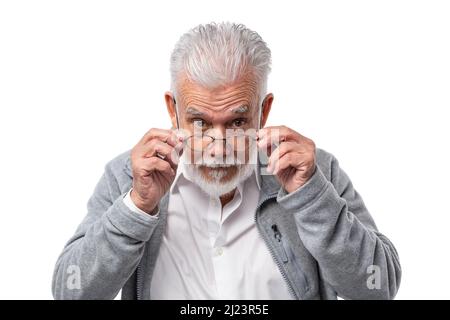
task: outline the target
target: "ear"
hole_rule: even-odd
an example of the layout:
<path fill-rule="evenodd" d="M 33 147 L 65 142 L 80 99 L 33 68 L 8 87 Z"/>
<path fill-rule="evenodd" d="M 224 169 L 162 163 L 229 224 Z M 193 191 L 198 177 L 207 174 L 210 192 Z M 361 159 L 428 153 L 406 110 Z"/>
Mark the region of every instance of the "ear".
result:
<path fill-rule="evenodd" d="M 177 127 L 177 120 L 176 107 L 174 101 L 175 101 L 174 96 L 171 92 L 167 91 L 164 96 L 167 109 L 168 112 L 171 119 L 172 124 L 172 128 L 176 129 Z"/>
<path fill-rule="evenodd" d="M 273 101 L 274 97 L 272 93 L 268 93 L 270 94 L 267 94 L 263 101 L 262 106 L 261 123 L 261 127 L 262 129 L 265 125 L 269 115 Z"/>

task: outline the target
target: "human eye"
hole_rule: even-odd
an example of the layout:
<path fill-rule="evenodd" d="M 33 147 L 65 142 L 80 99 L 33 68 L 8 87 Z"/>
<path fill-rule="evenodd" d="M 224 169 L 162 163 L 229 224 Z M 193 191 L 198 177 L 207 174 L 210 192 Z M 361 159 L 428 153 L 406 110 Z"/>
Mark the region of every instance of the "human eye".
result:
<path fill-rule="evenodd" d="M 192 119 L 191 122 L 193 123 L 194 127 L 201 128 L 205 128 L 207 125 L 206 121 L 202 120 L 204 119 L 194 118 L 196 119 Z"/>
<path fill-rule="evenodd" d="M 247 123 L 247 119 L 243 118 L 237 118 L 239 119 L 234 119 L 232 122 L 232 126 L 235 127 L 239 128 L 244 126 Z"/>

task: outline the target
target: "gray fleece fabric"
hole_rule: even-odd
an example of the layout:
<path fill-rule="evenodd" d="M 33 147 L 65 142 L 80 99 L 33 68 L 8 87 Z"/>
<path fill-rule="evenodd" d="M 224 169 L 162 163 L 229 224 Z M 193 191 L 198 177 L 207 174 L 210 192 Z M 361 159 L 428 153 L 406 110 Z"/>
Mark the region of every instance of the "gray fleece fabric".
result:
<path fill-rule="evenodd" d="M 306 184 L 291 194 L 286 193 L 274 176 L 258 174 L 261 186 L 258 206 L 255 213 L 255 222 L 294 299 L 335 299 L 339 296 L 345 299 L 393 299 L 398 291 L 401 277 L 401 269 L 397 252 L 388 238 L 379 232 L 361 197 L 354 188 L 348 176 L 341 168 L 333 155 L 321 149 L 316 150 L 317 167 L 314 174 Z M 132 186 L 132 176 L 129 150 L 113 159 L 106 165 L 105 170 L 87 204 L 87 214 L 65 246 L 56 263 L 52 284 L 52 292 L 55 299 L 114 299 L 122 288 L 122 299 L 150 299 L 150 286 L 156 259 L 166 225 L 168 193 L 160 201 L 158 219 L 130 211 L 122 199 Z M 275 236 L 274 230 L 280 233 Z"/>

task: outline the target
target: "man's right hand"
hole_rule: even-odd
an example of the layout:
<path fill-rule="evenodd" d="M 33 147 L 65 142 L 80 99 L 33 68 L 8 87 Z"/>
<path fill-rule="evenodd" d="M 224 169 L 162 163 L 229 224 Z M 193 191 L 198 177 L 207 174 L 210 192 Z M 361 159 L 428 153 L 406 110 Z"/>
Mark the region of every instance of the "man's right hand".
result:
<path fill-rule="evenodd" d="M 131 151 L 131 161 L 133 176 L 133 188 L 130 195 L 133 202 L 140 209 L 152 215 L 157 214 L 157 206 L 160 200 L 169 189 L 175 177 L 178 164 L 178 155 L 182 148 L 182 138 L 177 137 L 174 130 L 170 130 L 151 128 Z"/>

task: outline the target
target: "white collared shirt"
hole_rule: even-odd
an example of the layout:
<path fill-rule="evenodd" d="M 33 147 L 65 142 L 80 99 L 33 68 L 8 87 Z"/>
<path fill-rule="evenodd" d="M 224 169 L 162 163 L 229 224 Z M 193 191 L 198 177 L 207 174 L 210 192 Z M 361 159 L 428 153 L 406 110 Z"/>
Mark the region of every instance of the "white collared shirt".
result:
<path fill-rule="evenodd" d="M 256 171 L 244 182 L 238 185 L 233 199 L 222 208 L 219 198 L 211 198 L 190 180 L 180 161 L 175 179 L 170 189 L 168 208 L 167 223 L 152 278 L 150 299 L 292 299 L 287 286 L 263 239 L 259 234 L 255 221 L 255 212 L 259 195 L 259 185 Z M 128 193 L 124 200 L 131 210 L 144 213 L 134 206 Z"/>

